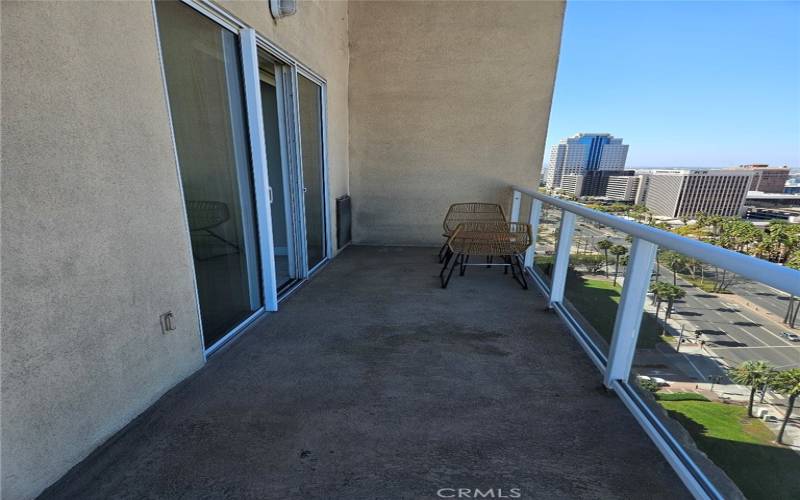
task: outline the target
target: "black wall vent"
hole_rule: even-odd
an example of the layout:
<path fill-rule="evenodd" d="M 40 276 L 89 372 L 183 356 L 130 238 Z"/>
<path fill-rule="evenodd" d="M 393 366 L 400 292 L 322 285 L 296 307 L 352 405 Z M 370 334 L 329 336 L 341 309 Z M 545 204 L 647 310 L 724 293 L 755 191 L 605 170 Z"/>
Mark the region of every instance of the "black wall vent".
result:
<path fill-rule="evenodd" d="M 351 199 L 349 195 L 345 195 L 336 199 L 337 236 L 337 247 L 340 249 L 350 243 L 352 238 L 351 229 Z"/>

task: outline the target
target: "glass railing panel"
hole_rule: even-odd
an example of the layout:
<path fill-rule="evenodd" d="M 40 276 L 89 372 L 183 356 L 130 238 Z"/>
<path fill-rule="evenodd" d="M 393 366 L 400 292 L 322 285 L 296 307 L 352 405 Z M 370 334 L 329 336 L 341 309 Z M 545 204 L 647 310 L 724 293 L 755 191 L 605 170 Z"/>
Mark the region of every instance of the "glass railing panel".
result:
<path fill-rule="evenodd" d="M 521 194 L 519 217 L 518 222 L 529 223 L 530 219 L 530 214 L 532 206 L 533 198 L 526 194 Z"/>
<path fill-rule="evenodd" d="M 571 247 L 565 292 L 566 305 L 604 353 L 608 351 L 623 284 L 630 244 L 624 233 L 579 216 L 576 219 Z"/>
<path fill-rule="evenodd" d="M 562 214 L 561 209 L 547 203 L 542 203 L 537 232 L 535 239 L 534 270 L 541 275 L 548 284 L 551 283 L 554 260 Z"/>
<path fill-rule="evenodd" d="M 800 367 L 800 332 L 783 322 L 790 301 L 786 296 L 765 285 L 738 276 L 717 266 L 668 250 L 659 250 L 657 266 L 651 280 L 651 291 L 645 302 L 645 315 L 632 368 L 631 381 L 686 448 L 698 464 L 723 492 L 737 486 L 747 498 L 800 498 L 800 417 L 795 415 L 781 438 L 784 444 L 777 442 L 788 407 L 788 396 L 768 382 L 775 372 Z M 757 383 L 747 384 L 748 375 L 761 377 Z M 641 342 L 642 338 L 655 339 L 655 344 Z M 750 395 L 753 388 L 752 413 Z"/>

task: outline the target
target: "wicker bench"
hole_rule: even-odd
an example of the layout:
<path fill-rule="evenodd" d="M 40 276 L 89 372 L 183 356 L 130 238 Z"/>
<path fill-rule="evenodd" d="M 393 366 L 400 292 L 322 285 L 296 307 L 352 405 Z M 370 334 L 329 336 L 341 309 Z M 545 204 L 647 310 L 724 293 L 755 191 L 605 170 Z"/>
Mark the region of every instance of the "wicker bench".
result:
<path fill-rule="evenodd" d="M 468 203 L 462 203 L 452 204 L 449 208 L 443 223 L 443 237 L 449 239 L 460 223 L 467 222 L 505 222 L 506 220 L 504 212 L 501 206 L 497 204 L 480 202 L 470 202 Z M 439 263 L 443 262 L 447 256 L 448 252 L 447 240 L 439 251 Z"/>
<path fill-rule="evenodd" d="M 446 244 L 448 249 L 444 258 L 444 264 L 440 272 L 441 288 L 446 288 L 456 267 L 459 266 L 459 275 L 464 276 L 467 266 L 504 266 L 506 275 L 510 267 L 513 278 L 525 289 L 529 288 L 524 273 L 522 255 L 530 246 L 532 242 L 531 226 L 525 223 L 505 222 L 463 222 L 456 227 Z M 470 257 L 485 257 L 486 263 L 469 263 Z M 493 260 L 496 257 L 502 258 L 502 263 L 495 264 Z"/>

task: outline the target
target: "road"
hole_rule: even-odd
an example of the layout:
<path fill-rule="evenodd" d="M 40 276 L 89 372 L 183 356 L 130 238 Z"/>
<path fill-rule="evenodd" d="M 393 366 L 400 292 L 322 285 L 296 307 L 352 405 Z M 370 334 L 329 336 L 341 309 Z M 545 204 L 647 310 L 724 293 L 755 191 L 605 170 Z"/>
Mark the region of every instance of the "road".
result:
<path fill-rule="evenodd" d="M 766 285 L 757 282 L 746 280 L 741 281 L 743 282 L 733 284 L 729 289 L 734 293 L 750 302 L 757 307 L 783 318 L 788 307 L 789 295 Z"/>
<path fill-rule="evenodd" d="M 709 294 L 695 287 L 679 277 L 677 283 L 687 291 L 686 297 L 676 303 L 673 319 L 685 325 L 688 336 L 693 337 L 692 332 L 699 331 L 701 339 L 706 341 L 707 349 L 733 367 L 746 360 L 764 360 L 777 367 L 783 368 L 800 367 L 800 343 L 786 340 L 780 334 L 789 329 L 767 320 L 750 310 L 726 300 L 726 294 Z M 760 307 L 782 317 L 785 312 L 786 295 L 757 282 L 743 281 L 732 286 L 731 291 Z M 627 244 L 624 234 L 607 227 L 599 227 L 578 217 L 575 229 L 574 247 L 592 252 L 598 251 L 592 245 L 602 239 L 609 239 L 615 244 Z M 672 272 L 662 266 L 658 266 L 663 280 L 672 282 Z"/>
<path fill-rule="evenodd" d="M 788 341 L 780 335 L 785 329 L 769 321 L 764 320 L 752 312 L 725 300 L 725 294 L 709 294 L 698 289 L 679 278 L 677 283 L 686 290 L 687 294 L 685 298 L 677 303 L 674 318 L 686 326 L 687 332 L 700 332 L 700 338 L 706 341 L 706 347 L 716 355 L 721 356 L 730 367 L 747 360 L 764 360 L 776 367 L 785 368 L 800 367 L 800 343 Z"/>
<path fill-rule="evenodd" d="M 745 299 L 757 308 L 768 312 L 780 318 L 784 318 L 788 305 L 790 295 L 758 282 L 742 278 L 729 287 L 729 291 Z M 575 243 L 576 247 L 584 242 L 581 248 L 587 248 L 591 251 L 593 244 L 602 239 L 607 238 L 615 244 L 627 244 L 623 235 L 612 229 L 605 227 L 599 228 L 578 218 L 578 223 L 576 227 L 576 235 L 581 241 Z M 671 277 L 671 271 L 662 269 L 662 273 Z"/>
<path fill-rule="evenodd" d="M 750 303 L 746 306 L 737 304 L 728 294 L 710 294 L 699 289 L 679 277 L 677 283 L 688 292 L 683 300 L 676 302 L 672 320 L 685 327 L 686 336 L 692 338 L 697 331 L 700 339 L 705 341 L 704 347 L 694 344 L 685 344 L 679 355 L 671 347 L 664 355 L 669 367 L 657 368 L 657 361 L 646 369 L 648 374 L 670 379 L 673 370 L 678 370 L 689 376 L 690 380 L 705 381 L 723 373 L 720 369 L 726 366 L 732 367 L 748 360 L 764 360 L 778 369 L 800 368 L 800 342 L 791 342 L 781 336 L 782 332 L 791 330 L 779 321 L 784 316 L 788 302 L 788 295 L 757 282 L 746 280 L 734 283 L 728 290 Z M 593 244 L 602 239 L 609 239 L 613 243 L 629 246 L 625 239 L 625 235 L 607 227 L 600 227 L 578 218 L 572 252 L 579 251 L 597 252 Z M 727 397 L 746 397 L 748 391 L 723 378 L 716 390 Z M 770 391 L 765 399 L 768 403 L 786 408 L 786 397 Z M 659 264 L 657 268 L 664 281 L 672 282 L 672 272 Z M 646 367 L 651 358 L 642 351 L 637 356 Z M 774 321 L 762 315 L 764 311 L 768 312 Z M 763 311 L 756 314 L 753 309 Z"/>

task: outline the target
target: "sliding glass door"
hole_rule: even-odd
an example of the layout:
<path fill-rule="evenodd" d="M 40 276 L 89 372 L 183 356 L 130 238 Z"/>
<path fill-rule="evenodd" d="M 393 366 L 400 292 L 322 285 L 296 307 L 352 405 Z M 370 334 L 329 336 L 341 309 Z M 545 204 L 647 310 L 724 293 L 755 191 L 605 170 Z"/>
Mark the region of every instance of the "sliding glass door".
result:
<path fill-rule="evenodd" d="M 307 260 L 308 269 L 312 269 L 323 261 L 327 255 L 326 201 L 325 178 L 324 171 L 322 87 L 310 79 L 298 73 L 299 124 L 300 128 L 303 188 L 305 211 L 305 232 Z"/>
<path fill-rule="evenodd" d="M 253 180 L 243 103 L 240 59 L 236 35 L 179 2 L 156 2 L 158 24 L 170 107 L 191 239 L 205 347 L 210 347 L 236 326 L 263 306 Z"/>
<path fill-rule="evenodd" d="M 286 142 L 286 118 L 283 104 L 284 98 L 281 65 L 263 51 L 259 51 L 258 63 L 264 136 L 266 152 L 273 238 L 276 285 L 279 294 L 288 288 L 300 278 L 297 245 L 298 224 L 294 215 L 297 198 L 292 188 L 295 177 L 291 171 Z"/>
<path fill-rule="evenodd" d="M 218 25 L 199 4 L 193 8 L 181 2 L 157 1 L 155 6 L 167 91 L 189 227 L 205 349 L 210 352 L 232 337 L 260 313 L 277 310 L 279 298 L 327 258 L 327 214 L 324 153 L 324 90 L 320 81 L 299 73 L 295 64 L 272 49 L 250 28 L 233 29 L 228 21 Z"/>

